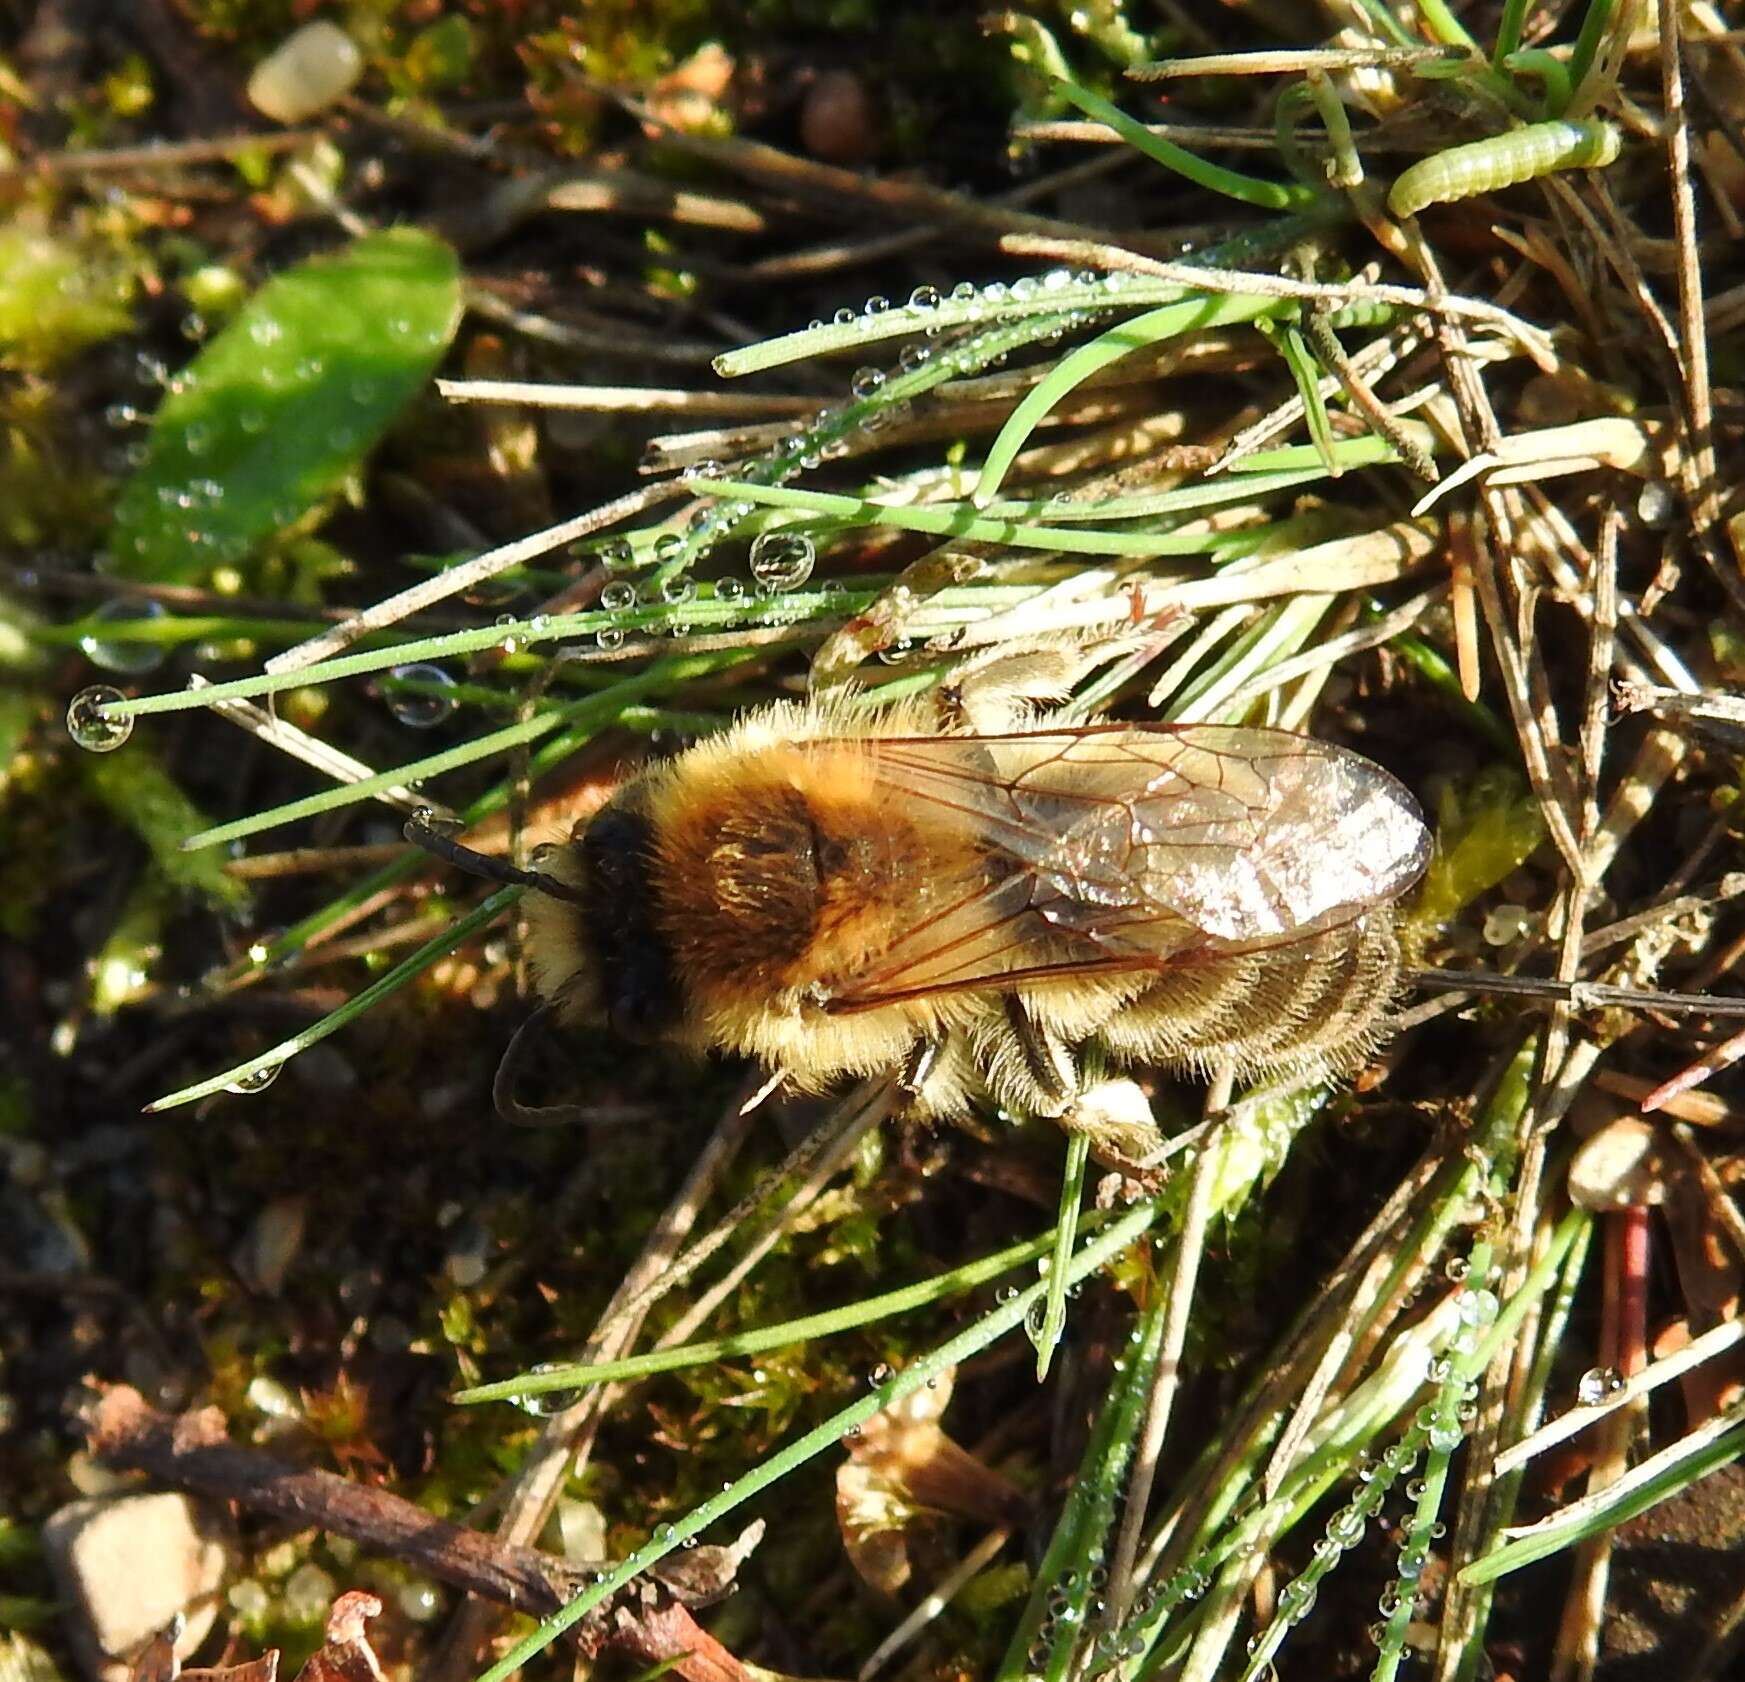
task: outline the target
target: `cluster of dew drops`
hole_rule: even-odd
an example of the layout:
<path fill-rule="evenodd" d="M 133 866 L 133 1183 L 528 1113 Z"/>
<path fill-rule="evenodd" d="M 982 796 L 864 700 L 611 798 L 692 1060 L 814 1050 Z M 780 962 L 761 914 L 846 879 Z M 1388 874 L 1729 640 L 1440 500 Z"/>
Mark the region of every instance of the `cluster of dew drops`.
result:
<path fill-rule="evenodd" d="M 917 287 L 899 313 L 922 322 L 950 307 L 958 326 L 998 317 L 1004 308 L 1091 287 L 1112 294 L 1128 283 L 1125 275 L 1060 270 L 982 286 L 960 281 L 947 295 L 929 284 Z M 611 577 L 601 590 L 599 606 L 609 614 L 627 614 L 641 607 L 680 608 L 697 596 L 696 581 L 686 573 L 665 570 L 685 552 L 685 536 L 663 533 L 652 547 L 657 576 L 640 584 L 629 576 L 647 563 L 626 539 L 611 540 L 598 553 Z M 816 558 L 815 542 L 808 534 L 779 528 L 757 534 L 749 548 L 750 594 L 766 599 L 798 590 L 811 578 Z M 398 722 L 424 730 L 444 722 L 454 711 L 454 678 L 435 662 L 419 661 L 390 668 L 389 708 Z M 126 698 L 113 686 L 99 684 L 79 692 L 67 709 L 68 732 L 80 747 L 101 754 L 121 747 L 132 734 L 133 720 L 105 710 Z M 752 477 L 782 476 L 796 467 L 813 467 L 831 450 L 830 435 L 847 417 L 827 410 L 777 446 L 768 459 L 742 470 Z M 81 640 L 81 649 L 95 665 L 121 676 L 145 676 L 162 664 L 166 651 L 154 643 L 105 637 L 95 629 Z M 94 620 L 135 621 L 161 618 L 166 611 L 159 602 L 118 599 L 97 610 Z M 691 538 L 706 543 L 711 532 L 750 512 L 746 503 L 732 501 L 693 517 Z M 863 366 L 850 379 L 850 396 L 857 405 L 874 401 L 888 381 L 883 370 Z M 883 316 L 894 309 L 887 299 L 874 295 L 859 312 L 845 306 L 833 318 L 837 326 Z M 943 372 L 970 372 L 988 364 L 969 344 L 940 358 Z M 898 374 L 914 373 L 936 357 L 933 348 L 916 342 L 899 353 Z M 728 574 L 711 585 L 714 600 L 737 603 L 747 595 L 747 582 Z M 625 645 L 626 627 L 611 624 L 596 631 L 597 646 L 609 652 Z M 1062 315 L 1045 337 L 1056 339 L 1090 311 Z M 888 425 L 901 414 L 903 405 L 890 405 L 869 417 L 872 425 Z M 182 494 L 195 498 L 219 494 L 220 488 L 203 481 Z M 705 462 L 692 471 L 694 479 L 720 476 L 720 467 Z M 136 412 L 118 405 L 111 417 L 118 426 L 133 422 Z M 663 629 L 680 636 L 690 627 L 669 613 Z M 251 326 L 256 334 L 273 334 L 278 324 L 264 318 Z M 307 381 L 320 371 L 299 366 L 294 377 Z M 186 438 L 189 455 L 201 454 L 201 440 Z M 519 645 L 510 631 L 502 644 L 511 653 Z M 941 331 L 939 324 L 927 323 L 929 337 Z"/>

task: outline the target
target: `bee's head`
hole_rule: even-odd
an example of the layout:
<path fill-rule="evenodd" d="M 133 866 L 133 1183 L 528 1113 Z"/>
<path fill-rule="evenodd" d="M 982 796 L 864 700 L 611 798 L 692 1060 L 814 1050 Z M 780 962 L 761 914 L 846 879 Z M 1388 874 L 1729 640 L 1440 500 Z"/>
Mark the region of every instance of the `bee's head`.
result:
<path fill-rule="evenodd" d="M 568 841 L 542 851 L 534 861 L 549 885 L 524 897 L 528 958 L 536 992 L 569 1024 L 604 1023 L 618 1036 L 643 1044 L 662 1040 L 679 1021 L 681 997 L 666 937 L 658 926 L 652 877 L 655 866 L 652 827 L 640 810 L 617 797 L 574 828 Z"/>

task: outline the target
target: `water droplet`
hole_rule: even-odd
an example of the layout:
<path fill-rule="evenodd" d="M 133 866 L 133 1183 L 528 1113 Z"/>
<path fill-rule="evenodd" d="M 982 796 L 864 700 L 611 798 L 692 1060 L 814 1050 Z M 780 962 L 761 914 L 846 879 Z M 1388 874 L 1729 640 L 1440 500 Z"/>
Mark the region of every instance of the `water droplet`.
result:
<path fill-rule="evenodd" d="M 107 685 L 93 685 L 79 692 L 69 704 L 66 719 L 68 730 L 76 744 L 88 751 L 102 753 L 112 751 L 122 746 L 132 734 L 135 720 L 130 716 L 115 718 L 105 716 L 100 709 L 126 700 L 119 690 Z"/>
<path fill-rule="evenodd" d="M 856 319 L 854 311 L 846 306 L 841 306 L 834 313 L 833 320 L 836 325 L 845 326 L 853 324 Z"/>
<path fill-rule="evenodd" d="M 881 295 L 873 295 L 866 300 L 863 313 L 867 316 L 878 316 L 888 311 L 891 307 L 888 298 Z"/>
<path fill-rule="evenodd" d="M 516 1398 L 516 1405 L 524 1411 L 537 1417 L 548 1417 L 563 1412 L 579 1398 L 581 1392 L 571 1387 L 524 1394 Z M 561 1370 L 559 1363 L 540 1363 L 529 1369 L 529 1376 L 537 1376 Z"/>
<path fill-rule="evenodd" d="M 628 580 L 616 579 L 604 584 L 599 597 L 600 607 L 609 612 L 620 612 L 632 609 L 636 605 L 637 593 L 635 585 Z"/>
<path fill-rule="evenodd" d="M 596 643 L 602 650 L 611 651 L 621 648 L 625 641 L 625 631 L 620 627 L 603 627 L 596 634 Z"/>
<path fill-rule="evenodd" d="M 454 712 L 455 703 L 452 697 L 440 694 L 408 691 L 391 694 L 389 702 L 390 710 L 399 722 L 415 729 L 428 729 L 440 724 Z M 392 668 L 391 677 L 402 681 L 450 689 L 456 685 L 453 677 L 440 666 L 426 662 L 416 662 Z"/>
<path fill-rule="evenodd" d="M 281 323 L 270 317 L 261 314 L 249 322 L 247 330 L 249 338 L 258 346 L 267 346 L 275 343 L 282 337 L 283 329 Z"/>
<path fill-rule="evenodd" d="M 109 405 L 104 412 L 105 422 L 110 426 L 117 429 L 129 427 L 138 423 L 141 418 L 140 410 L 129 404 L 118 402 Z"/>
<path fill-rule="evenodd" d="M 656 539 L 654 547 L 655 559 L 662 564 L 675 560 L 684 549 L 684 539 L 676 533 L 665 533 Z"/>
<path fill-rule="evenodd" d="M 741 600 L 747 591 L 744 581 L 733 575 L 726 575 L 717 581 L 714 587 L 714 593 L 717 600 L 731 602 Z"/>
<path fill-rule="evenodd" d="M 598 553 L 599 563 L 609 571 L 624 571 L 634 569 L 637 563 L 634 547 L 627 539 L 614 538 L 602 545 Z"/>
<path fill-rule="evenodd" d="M 939 307 L 941 296 L 937 288 L 930 285 L 920 285 L 913 290 L 908 301 L 911 309 L 921 311 L 930 311 Z"/>
<path fill-rule="evenodd" d="M 1577 1400 L 1581 1406 L 1594 1406 L 1603 1403 L 1624 1386 L 1625 1380 L 1616 1369 L 1608 1367 L 1596 1367 L 1584 1372 L 1579 1379 L 1577 1387 Z"/>
<path fill-rule="evenodd" d="M 660 594 L 662 601 L 670 605 L 681 604 L 690 600 L 696 595 L 696 585 L 694 579 L 684 574 L 678 574 L 667 579 L 660 585 Z"/>
<path fill-rule="evenodd" d="M 793 532 L 774 531 L 761 534 L 751 545 L 749 564 L 754 581 L 760 591 L 771 593 L 797 588 L 810 577 L 815 559 L 815 545 L 810 537 Z"/>
<path fill-rule="evenodd" d="M 133 675 L 149 673 L 162 664 L 167 652 L 163 646 L 147 642 L 106 638 L 94 632 L 80 638 L 80 648 L 94 664 L 108 671 Z M 167 610 L 156 600 L 117 598 L 103 604 L 90 615 L 92 620 L 107 623 L 160 620 L 166 617 Z"/>
<path fill-rule="evenodd" d="M 879 368 L 866 366 L 856 370 L 850 381 L 851 395 L 858 400 L 868 400 L 875 396 L 885 383 L 885 375 Z"/>
<path fill-rule="evenodd" d="M 254 1095 L 267 1089 L 276 1081 L 283 1066 L 283 1061 L 266 1065 L 226 1085 L 224 1089 L 228 1093 L 243 1095 Z"/>
<path fill-rule="evenodd" d="M 1493 946 L 1507 945 L 1529 933 L 1534 925 L 1533 915 L 1526 906 L 1515 904 L 1503 904 L 1495 907 L 1487 914 L 1481 933 L 1486 943 Z"/>
<path fill-rule="evenodd" d="M 441 1612 L 444 1602 L 440 1590 L 431 1582 L 415 1579 L 399 1585 L 395 1592 L 395 1601 L 402 1615 L 415 1624 L 432 1622 Z"/>

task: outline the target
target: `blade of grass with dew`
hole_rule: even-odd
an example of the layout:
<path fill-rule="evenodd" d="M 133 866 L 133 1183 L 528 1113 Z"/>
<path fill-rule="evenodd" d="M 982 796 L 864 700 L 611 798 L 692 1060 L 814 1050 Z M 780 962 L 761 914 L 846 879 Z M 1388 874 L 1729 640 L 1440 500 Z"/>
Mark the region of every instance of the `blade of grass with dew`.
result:
<path fill-rule="evenodd" d="M 1059 1228 L 913 1285 L 859 1301 L 846 1307 L 696 1343 L 592 1365 L 554 1365 L 507 1380 L 469 1387 L 450 1396 L 455 1405 L 472 1405 L 618 1382 L 773 1350 L 854 1329 L 964 1293 L 1059 1249 Z M 1094 1215 L 1083 1222 L 1086 1233 L 1099 1229 L 1107 1217 Z"/>
<path fill-rule="evenodd" d="M 1745 1402 L 1738 1403 L 1630 1470 L 1604 1489 L 1573 1503 L 1462 1568 L 1458 1574 L 1462 1583 L 1483 1584 L 1614 1528 L 1642 1512 L 1685 1491 L 1708 1474 L 1745 1455 Z"/>
<path fill-rule="evenodd" d="M 529 743 L 563 726 L 595 731 L 612 722 L 625 706 L 651 692 L 712 671 L 722 663 L 722 653 L 739 654 L 736 650 L 664 659 L 607 690 L 600 691 L 406 765 L 202 831 L 181 843 L 188 850 L 216 845 L 359 802 L 389 788 L 407 786 Z"/>
<path fill-rule="evenodd" d="M 1047 1293 L 1040 1325 L 1032 1338 L 1037 1353 L 1036 1376 L 1039 1384 L 1046 1379 L 1053 1354 L 1066 1325 L 1066 1266 L 1074 1244 L 1081 1204 L 1090 1143 L 1088 1134 L 1076 1133 L 1069 1135 L 1063 1172 L 1055 1244 L 1050 1261 Z"/>
<path fill-rule="evenodd" d="M 1225 1469 L 1206 1511 L 1159 1564 L 1167 1584 L 1177 1580 L 1190 1562 L 1203 1571 L 1248 1554 L 1264 1556 L 1289 1529 L 1302 1522 L 1331 1488 L 1351 1476 L 1359 1456 L 1394 1425 L 1416 1396 L 1425 1364 L 1425 1332 L 1414 1325 L 1380 1347 L 1368 1375 L 1341 1398 L 1330 1398 L 1314 1427 L 1318 1444 L 1292 1464 L 1274 1497 L 1248 1509 L 1220 1534 L 1221 1515 L 1239 1512 L 1246 1493 L 1260 1473 L 1260 1456 L 1249 1454 L 1240 1470 Z M 1530 1039 L 1517 1054 L 1486 1112 L 1473 1152 L 1454 1161 L 1413 1222 L 1413 1230 L 1373 1297 L 1370 1311 L 1354 1330 L 1362 1341 L 1384 1307 L 1399 1313 L 1405 1287 L 1439 1251 L 1462 1219 L 1486 1172 L 1487 1148 L 1506 1144 L 1528 1099 L 1534 1052 Z M 1145 1671 L 1157 1666 L 1185 1632 L 1161 1610 L 1155 1618 L 1139 1618 L 1134 1631 L 1150 1654 Z M 1189 1474 L 1188 1482 L 1205 1477 L 1219 1459 L 1209 1446 Z M 1519 1310 L 1498 1320 L 1511 1326 L 1527 1306 L 1523 1297 Z M 1481 1346 L 1481 1362 L 1493 1346 Z"/>
<path fill-rule="evenodd" d="M 969 285 L 961 293 L 923 306 L 901 306 L 869 317 L 799 330 L 724 352 L 711 366 L 722 378 L 735 378 L 932 329 L 945 332 L 985 324 L 992 315 L 1012 320 L 1027 316 L 1042 317 L 1043 328 L 1030 337 L 1057 335 L 1062 319 L 1116 309 L 1148 307 L 1179 301 L 1189 290 L 1176 281 L 1118 271 L 1082 281 L 1061 269 L 1036 277 L 1026 277 L 993 294 Z M 1282 216 L 1180 259 L 1189 267 L 1237 268 L 1273 257 L 1322 229 L 1331 217 L 1344 218 L 1343 206 L 1331 195 L 1310 195 L 1314 212 Z M 999 355 L 1016 346 L 994 344 L 990 351 Z M 1132 121 L 1110 106 L 1122 123 Z"/>
<path fill-rule="evenodd" d="M 1294 309 L 1296 301 L 1227 293 L 1193 296 L 1144 313 L 1123 322 L 1062 357 L 1026 395 L 1001 428 L 987 454 L 971 500 L 979 506 L 993 500 L 1009 468 L 1044 416 L 1085 380 L 1128 355 L 1191 331 L 1242 323 Z"/>
<path fill-rule="evenodd" d="M 1138 1437 L 1163 1338 L 1167 1314 L 1167 1293 L 1157 1290 L 1129 1333 L 1124 1352 L 1114 1359 L 1114 1382 L 1098 1416 L 1036 1573 L 1029 1595 L 994 1681 L 1011 1682 L 1040 1673 L 1053 1680 L 1061 1676 L 1076 1644 L 1059 1636 L 1084 1627 L 1084 1615 L 1096 1591 L 1095 1578 Z M 1046 1640 L 1046 1657 L 1035 1651 Z"/>
<path fill-rule="evenodd" d="M 1028 345 L 1054 339 L 1092 318 L 1086 310 L 1050 308 L 1028 319 L 1001 320 L 887 378 L 881 375 L 875 391 L 837 408 L 822 409 L 812 421 L 781 440 L 777 446 L 738 469 L 740 481 L 764 485 L 785 483 L 804 468 L 819 464 L 836 441 L 849 437 L 897 405 L 906 403 L 955 377 L 973 374 Z M 656 589 L 689 570 L 721 540 L 738 533 L 753 509 L 744 498 L 719 497 L 680 537 L 676 552 L 658 565 L 650 583 Z M 982 314 L 1002 315 L 1002 310 L 984 310 Z"/>
<path fill-rule="evenodd" d="M 415 978 L 489 924 L 518 899 L 524 889 L 512 886 L 498 891 L 369 986 L 310 1027 L 222 1073 L 162 1097 L 145 1106 L 146 1113 L 157 1113 L 181 1106 L 222 1091 L 261 1091 L 291 1058 L 334 1033 Z"/>
<path fill-rule="evenodd" d="M 271 940 L 251 948 L 246 960 L 225 970 L 226 981 L 272 965 L 296 953 L 336 923 L 432 865 L 431 856 L 409 845 L 402 857 L 379 868 Z M 592 723 L 578 729 L 567 730 L 543 745 L 530 757 L 529 774 L 537 777 L 569 757 L 597 733 Z M 462 826 L 471 827 L 508 807 L 513 786 L 505 779 L 461 810 Z M 722 652 L 722 668 L 754 658 L 756 651 Z"/>
<path fill-rule="evenodd" d="M 1150 132 L 1148 128 L 1096 94 L 1071 81 L 1060 78 L 1050 86 L 1094 120 L 1102 122 L 1143 155 L 1204 188 L 1265 211 L 1301 211 L 1319 203 L 1326 195 L 1304 185 L 1263 180 L 1218 166 Z"/>
<path fill-rule="evenodd" d="M 1024 524 L 988 518 L 966 503 L 921 507 L 899 507 L 844 495 L 730 480 L 711 484 L 720 493 L 770 506 L 794 508 L 863 525 L 889 527 L 936 536 L 1056 553 L 1141 558 L 1217 553 L 1228 546 L 1234 534 L 1209 532 L 1194 535 L 1144 534 Z"/>
<path fill-rule="evenodd" d="M 480 1675 L 476 1682 L 503 1682 L 622 1587 L 723 1518 L 833 1446 L 854 1429 L 1020 1327 L 1047 1290 L 1046 1281 L 1037 1282 L 809 1432 L 673 1524 L 665 1526 L 643 1547 L 605 1574 Z M 1086 1279 L 1143 1234 L 1157 1218 L 1157 1203 L 1147 1200 L 1113 1222 L 1077 1252 L 1067 1272 L 1070 1282 Z"/>
<path fill-rule="evenodd" d="M 601 630 L 666 630 L 675 619 L 705 622 L 713 628 L 729 629 L 762 624 L 770 604 L 760 601 L 720 599 L 561 615 L 543 615 L 401 643 L 282 672 L 267 672 L 198 688 L 125 699 L 98 709 L 101 718 L 116 720 L 194 709 L 229 699 L 257 699 L 276 693 L 377 673 L 400 664 L 441 661 L 502 648 L 507 641 L 522 649 L 546 643 L 593 640 Z M 838 597 L 815 591 L 791 593 L 783 602 L 788 611 L 840 613 L 846 601 L 856 600 L 854 591 Z"/>

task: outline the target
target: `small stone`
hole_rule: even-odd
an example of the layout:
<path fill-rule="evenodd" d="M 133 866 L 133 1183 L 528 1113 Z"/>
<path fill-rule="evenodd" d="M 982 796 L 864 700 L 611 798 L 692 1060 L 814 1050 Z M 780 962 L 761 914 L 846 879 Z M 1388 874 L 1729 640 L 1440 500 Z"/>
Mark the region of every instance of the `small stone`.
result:
<path fill-rule="evenodd" d="M 246 88 L 251 103 L 271 120 L 288 125 L 307 121 L 343 96 L 355 85 L 364 70 L 362 55 L 356 43 L 337 24 L 321 18 L 298 29 L 256 67 Z"/>
<path fill-rule="evenodd" d="M 220 1589 L 235 1552 L 230 1528 L 225 1518 L 182 1494 L 164 1492 L 82 1500 L 59 1509 L 44 1526 L 45 1555 L 65 1604 L 68 1641 L 84 1673 L 95 1682 L 128 1682 L 130 1657 L 180 1613 L 186 1621 L 175 1651 L 182 1659 L 194 1653 L 210 1631 L 220 1606 Z"/>

